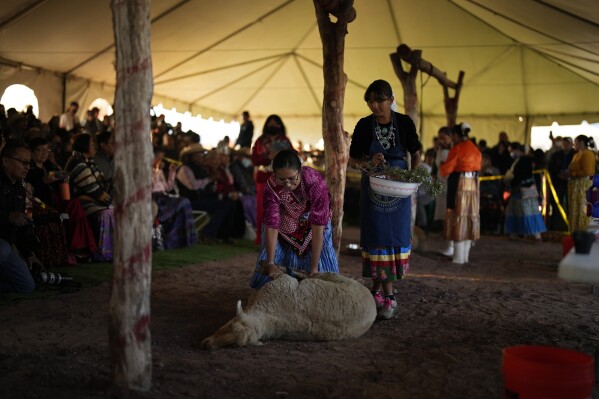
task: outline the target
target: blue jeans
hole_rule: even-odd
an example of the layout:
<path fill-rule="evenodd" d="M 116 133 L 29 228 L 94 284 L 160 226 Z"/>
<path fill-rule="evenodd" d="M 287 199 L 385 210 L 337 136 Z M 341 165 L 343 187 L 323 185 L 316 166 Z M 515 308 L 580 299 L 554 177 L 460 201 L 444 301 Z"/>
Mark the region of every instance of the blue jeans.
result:
<path fill-rule="evenodd" d="M 0 292 L 25 293 L 31 293 L 35 288 L 35 283 L 30 273 L 26 262 L 21 257 L 20 258 L 7 241 L 0 239 Z"/>

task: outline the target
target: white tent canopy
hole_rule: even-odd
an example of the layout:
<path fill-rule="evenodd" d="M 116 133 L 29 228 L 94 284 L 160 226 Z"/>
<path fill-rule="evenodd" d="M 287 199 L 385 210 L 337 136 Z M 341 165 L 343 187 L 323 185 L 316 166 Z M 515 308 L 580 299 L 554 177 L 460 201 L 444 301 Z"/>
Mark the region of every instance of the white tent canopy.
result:
<path fill-rule="evenodd" d="M 402 91 L 388 56 L 402 43 L 423 51 L 423 57 L 456 81 L 460 69 L 466 73 L 460 98 L 458 120 L 469 120 L 476 137 L 495 141 L 498 131 L 507 131 L 512 139 L 524 141 L 531 125 L 568 124 L 599 121 L 599 3 L 595 0 L 355 0 L 357 19 L 348 26 L 345 56 L 345 70 L 348 76 L 344 114 L 346 131 L 351 132 L 357 119 L 369 113 L 363 99 L 364 90 L 373 80 L 381 78 L 392 83 L 401 109 Z M 275 113 L 283 118 L 292 139 L 314 144 L 321 136 L 321 107 L 323 94 L 322 51 L 312 0 L 232 0 L 210 1 L 188 0 L 152 0 L 152 65 L 155 82 L 154 103 L 208 117 L 234 119 L 244 110 L 250 110 L 259 131 L 266 116 Z M 99 96 L 112 101 L 114 94 L 114 42 L 109 0 L 4 0 L 0 15 L 0 95 L 10 84 L 25 84 L 37 94 L 42 121 L 63 111 L 65 101 L 78 100 L 84 110 Z M 419 92 L 423 117 L 422 130 L 425 146 L 429 145 L 431 136 L 445 121 L 442 90 L 438 82 L 424 74 Z"/>

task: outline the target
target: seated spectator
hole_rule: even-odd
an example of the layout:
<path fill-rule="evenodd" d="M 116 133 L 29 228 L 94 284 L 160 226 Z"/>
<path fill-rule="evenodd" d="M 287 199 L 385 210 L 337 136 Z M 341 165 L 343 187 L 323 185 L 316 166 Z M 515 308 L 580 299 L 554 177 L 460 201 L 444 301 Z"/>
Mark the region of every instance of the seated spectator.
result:
<path fill-rule="evenodd" d="M 215 171 L 216 179 L 216 189 L 217 193 L 220 198 L 229 198 L 235 203 L 235 207 L 233 221 L 233 236 L 237 238 L 242 237 L 245 231 L 245 220 L 243 204 L 241 200 L 242 194 L 238 192 L 234 184 L 234 177 L 229 168 L 230 160 L 230 155 L 225 153 L 221 153 L 217 151 L 209 154 L 210 164 Z"/>
<path fill-rule="evenodd" d="M 170 134 L 163 135 L 163 145 L 161 149 L 164 153 L 164 156 L 170 159 L 177 159 L 179 155 L 179 151 L 177 148 L 177 144 L 175 136 Z"/>
<path fill-rule="evenodd" d="M 244 147 L 235 153 L 234 159 L 230 166 L 230 170 L 233 176 L 234 184 L 236 189 L 241 195 L 240 199 L 243 205 L 243 211 L 246 220 L 255 231 L 256 227 L 256 189 L 253 177 L 253 165 L 251 157 L 251 149 L 247 147 Z"/>
<path fill-rule="evenodd" d="M 191 204 L 188 198 L 178 196 L 178 194 L 169 194 L 176 189 L 175 181 L 177 165 L 170 163 L 168 179 L 165 176 L 163 170 L 163 161 L 164 153 L 160 149 L 155 149 L 154 156 L 152 182 L 152 198 L 158 208 L 157 217 L 162 227 L 163 247 L 166 249 L 185 247 L 191 246 L 197 242 L 197 237 L 192 210 Z"/>
<path fill-rule="evenodd" d="M 33 201 L 34 205 L 39 203 L 39 206 L 34 206 L 34 217 L 36 213 L 46 215 L 41 218 L 45 220 L 49 218 L 55 221 L 57 217 L 53 214 L 67 213 L 69 217 L 66 227 L 66 234 L 69 251 L 80 259 L 87 259 L 97 252 L 97 248 L 94 236 L 85 213 L 79 200 L 75 198 L 71 199 L 62 199 L 59 194 L 60 186 L 69 175 L 61 170 L 58 166 L 49 160 L 50 151 L 50 144 L 46 139 L 36 138 L 29 142 L 32 158 L 32 164 L 25 180 L 32 185 L 33 195 L 39 201 Z"/>
<path fill-rule="evenodd" d="M 112 132 L 107 131 L 95 135 L 98 149 L 93 159 L 99 171 L 101 172 L 109 194 L 113 195 L 112 184 L 114 169 L 114 138 Z"/>
<path fill-rule="evenodd" d="M 217 153 L 229 155 L 230 153 L 230 137 L 228 136 L 224 136 L 223 140 L 221 140 L 217 143 L 217 147 L 216 149 Z"/>
<path fill-rule="evenodd" d="M 49 154 L 49 160 L 53 163 L 64 169 L 66 162 L 72 153 L 72 149 L 70 139 L 65 131 L 59 128 L 58 131 L 52 135 L 51 135 L 49 139 L 51 147 L 51 151 Z"/>
<path fill-rule="evenodd" d="M 32 184 L 35 196 L 49 206 L 55 206 L 54 193 L 59 189 L 57 184 L 63 181 L 69 175 L 60 169 L 60 167 L 49 160 L 49 155 L 51 151 L 49 141 L 40 137 L 30 140 L 29 147 L 32 157 L 32 162 L 27 176 L 26 181 Z"/>
<path fill-rule="evenodd" d="M 206 159 L 208 152 L 204 150 L 201 144 L 195 143 L 184 148 L 179 155 L 184 164 L 177 171 L 176 179 L 181 195 L 190 199 L 193 210 L 202 210 L 210 213 L 210 221 L 203 229 L 201 238 L 203 242 L 212 244 L 222 240 L 230 243 L 233 229 L 233 221 L 235 204 L 230 198 L 219 198 L 216 188 L 216 171 L 207 164 Z"/>
<path fill-rule="evenodd" d="M 37 253 L 44 262 L 44 268 L 51 268 L 76 263 L 75 257 L 69 255 L 66 233 L 59 212 L 55 209 L 48 206 L 33 194 L 33 188 L 30 183 L 26 183 L 26 215 L 29 211 L 34 223 L 34 232 L 39 241 L 39 246 Z"/>
<path fill-rule="evenodd" d="M 86 133 L 92 134 L 92 135 L 101 133 L 105 130 L 103 122 L 98 119 L 99 110 L 96 106 L 92 110 L 88 110 L 86 114 L 86 120 L 83 129 Z"/>
<path fill-rule="evenodd" d="M 87 216 L 96 237 L 98 250 L 105 260 L 112 260 L 112 234 L 114 226 L 113 215 L 113 210 L 111 206 L 112 199 L 108 191 L 102 174 L 97 168 L 93 159 L 96 153 L 95 143 L 91 135 L 83 133 L 74 136 L 73 147 L 73 154 L 67 162 L 65 169 L 69 172 L 69 178 L 72 196 L 79 199 Z"/>
<path fill-rule="evenodd" d="M 26 196 L 24 184 L 24 180 L 27 174 L 31 160 L 31 155 L 26 146 L 18 143 L 7 143 L 0 155 L 1 164 L 0 171 L 0 185 L 1 189 L 0 202 L 0 292 L 29 293 L 35 289 L 35 284 L 29 268 L 41 269 L 41 262 L 36 258 L 37 240 L 33 231 L 32 218 L 25 213 L 25 200 Z M 18 253 L 12 248 L 13 243 L 18 249 Z"/>

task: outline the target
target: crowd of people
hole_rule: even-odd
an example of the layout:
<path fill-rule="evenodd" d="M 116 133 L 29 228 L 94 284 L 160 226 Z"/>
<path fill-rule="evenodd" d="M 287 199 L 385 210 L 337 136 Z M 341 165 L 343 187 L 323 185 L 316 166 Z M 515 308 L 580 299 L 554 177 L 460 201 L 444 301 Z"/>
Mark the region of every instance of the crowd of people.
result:
<path fill-rule="evenodd" d="M 169 124 L 162 115 L 152 117 L 150 135 L 154 153 L 152 168 L 153 237 L 155 250 L 188 247 L 199 242 L 207 244 L 232 243 L 242 237 L 250 237 L 261 248 L 250 284 L 257 289 L 268 281 L 273 268 L 284 265 L 289 273 L 304 272 L 309 276 L 319 272 L 339 272 L 333 245 L 329 193 L 321 172 L 305 164 L 310 155 L 316 165 L 322 156 L 295 150 L 279 115 L 269 115 L 256 139 L 250 114 L 245 110 L 239 136 L 234 143 L 226 136 L 213 150 L 202 147 L 200 135 Z M 506 234 L 515 239 L 529 235 L 538 240 L 547 228 L 572 231 L 586 226 L 584 193 L 591 184 L 588 177 L 596 173 L 597 163 L 593 139 L 582 135 L 572 139 L 551 136 L 552 148 L 546 152 L 528 150 L 501 131 L 497 145 L 488 148 L 485 141 L 476 142 L 467 123 L 439 129 L 432 148 L 423 151 L 412 119 L 393 110 L 394 98 L 390 84 L 378 79 L 369 86 L 363 97 L 371 113 L 357 123 L 351 140 L 349 166 L 360 169 L 366 163 L 371 167 L 386 165 L 404 169 L 422 167 L 443 184 L 444 192 L 434 200 L 423 191 L 418 192 L 416 224 L 428 230 L 439 228 L 447 244 L 443 252 L 456 263 L 468 263 L 471 245 L 483 233 Z M 33 114 L 31 107 L 22 113 L 0 106 L 1 185 L 0 212 L 0 292 L 29 292 L 34 289 L 33 270 L 81 262 L 112 261 L 114 227 L 112 201 L 114 197 L 114 119 L 109 115 L 100 120 L 97 108 L 87 111 L 84 121 L 77 120 L 78 103 L 72 102 L 64 113 L 43 124 Z M 363 269 L 363 276 L 372 279 L 372 292 L 380 317 L 389 320 L 398 310 L 393 284 L 408 273 L 411 248 L 412 200 L 383 197 L 370 193 L 368 176 L 362 175 L 359 207 Z M 532 171 L 547 168 L 558 197 L 549 199 L 549 216 L 545 221 L 540 214 L 540 177 Z M 567 224 L 561 219 L 560 206 L 568 216 Z M 203 215 L 205 223 L 198 225 L 198 215 Z"/>
<path fill-rule="evenodd" d="M 468 138 L 481 153 L 482 159 L 480 171 L 480 228 L 482 233 L 496 235 L 505 234 L 514 239 L 525 236 L 530 236 L 537 240 L 541 240 L 541 234 L 547 230 L 558 231 L 573 231 L 583 229 L 588 223 L 588 219 L 585 215 L 586 203 L 586 192 L 591 184 L 589 177 L 599 172 L 599 155 L 596 151 L 594 140 L 590 136 L 579 135 L 575 139 L 550 135 L 551 147 L 548 151 L 528 148 L 521 143 L 510 140 L 505 132 L 499 132 L 497 144 L 489 149 L 485 140 L 476 141 L 474 137 Z M 432 147 L 425 151 L 425 163 L 429 165 L 432 176 L 447 185 L 447 178 L 442 175 L 442 165 L 446 163 L 449 152 L 456 145 L 451 136 L 452 130 L 443 126 L 434 139 Z M 419 196 L 419 209 L 421 213 L 416 224 L 427 230 L 439 230 L 446 219 L 447 195 L 442 195 L 433 200 L 425 196 Z M 558 200 L 553 196 L 548 180 L 546 184 L 546 198 L 542 198 L 544 169 L 546 170 Z M 539 207 L 545 199 L 547 203 L 545 219 L 539 212 Z M 451 241 L 444 252 L 449 254 L 453 251 Z"/>

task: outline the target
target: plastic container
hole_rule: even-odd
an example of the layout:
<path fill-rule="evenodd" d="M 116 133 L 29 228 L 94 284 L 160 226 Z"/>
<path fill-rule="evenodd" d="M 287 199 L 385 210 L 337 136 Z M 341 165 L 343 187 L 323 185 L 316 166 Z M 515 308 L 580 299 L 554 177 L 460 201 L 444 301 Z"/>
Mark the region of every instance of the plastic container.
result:
<path fill-rule="evenodd" d="M 595 234 L 590 232 L 578 230 L 573 232 L 572 237 L 574 242 L 575 252 L 578 254 L 589 254 L 592 246 L 595 242 L 596 238 Z"/>
<path fill-rule="evenodd" d="M 595 381 L 594 368 L 594 359 L 590 356 L 576 351 L 554 347 L 540 346 L 515 346 L 503 349 L 502 370 L 504 381 L 504 398 L 533 399 L 549 398 L 554 399 L 590 399 Z"/>
<path fill-rule="evenodd" d="M 403 182 L 392 180 L 386 179 L 382 177 L 370 176 L 370 185 L 373 191 L 378 194 L 383 195 L 404 198 L 408 197 L 415 192 L 416 192 L 420 184 L 421 183 L 415 183 Z"/>
<path fill-rule="evenodd" d="M 572 237 L 568 235 L 569 236 L 564 236 L 562 239 L 562 257 L 565 257 L 568 253 L 573 247 L 574 246 L 574 242 Z"/>

